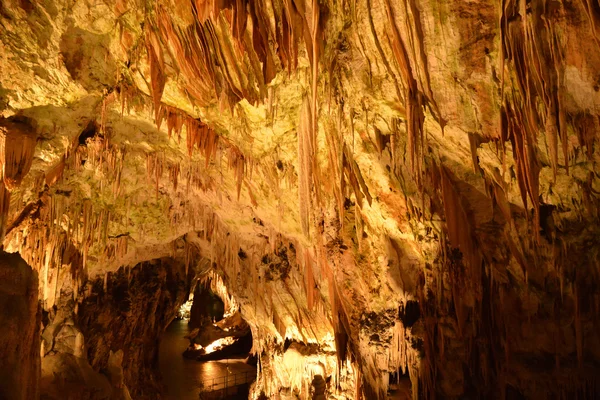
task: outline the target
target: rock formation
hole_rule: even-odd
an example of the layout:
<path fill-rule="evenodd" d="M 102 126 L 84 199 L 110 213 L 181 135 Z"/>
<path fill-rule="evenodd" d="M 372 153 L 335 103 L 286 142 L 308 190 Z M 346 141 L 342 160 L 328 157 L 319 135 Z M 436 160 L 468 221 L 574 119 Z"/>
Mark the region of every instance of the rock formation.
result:
<path fill-rule="evenodd" d="M 4 252 L 0 259 L 0 365 L 0 396 L 12 399 L 150 399 L 159 398 L 160 382 L 155 370 L 158 339 L 198 279 L 219 279 L 251 328 L 259 369 L 252 397 L 385 399 L 390 387 L 420 398 L 560 399 L 600 396 L 600 290 L 600 3 L 594 0 L 102 0 L 3 0 L 0 5 L 0 233 Z"/>
<path fill-rule="evenodd" d="M 0 361 L 0 397 L 19 400 L 30 399 L 39 397 L 40 357 L 40 332 L 39 328 L 41 313 L 38 304 L 38 292 L 36 272 L 27 265 L 19 255 L 2 252 L 0 256 L 0 305 L 4 311 L 0 316 L 0 350 L 2 354 Z"/>

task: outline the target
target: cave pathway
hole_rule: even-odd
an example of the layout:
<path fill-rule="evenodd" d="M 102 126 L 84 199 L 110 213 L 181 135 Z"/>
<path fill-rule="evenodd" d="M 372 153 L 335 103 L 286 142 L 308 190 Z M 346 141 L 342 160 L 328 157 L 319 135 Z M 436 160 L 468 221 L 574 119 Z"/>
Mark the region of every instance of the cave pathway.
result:
<path fill-rule="evenodd" d="M 189 342 L 184 336 L 188 334 L 188 320 L 174 320 L 169 326 L 161 338 L 159 352 L 159 367 L 165 388 L 162 398 L 166 400 L 198 400 L 201 385 L 208 380 L 222 377 L 228 374 L 235 374 L 256 370 L 252 367 L 246 364 L 241 360 L 229 360 L 201 362 L 184 358 L 182 354 L 187 347 Z"/>

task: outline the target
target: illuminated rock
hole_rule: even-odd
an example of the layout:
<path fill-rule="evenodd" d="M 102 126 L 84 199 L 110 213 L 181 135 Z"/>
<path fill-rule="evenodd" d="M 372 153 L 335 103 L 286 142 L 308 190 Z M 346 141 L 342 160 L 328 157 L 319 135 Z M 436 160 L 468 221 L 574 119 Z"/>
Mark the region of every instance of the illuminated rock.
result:
<path fill-rule="evenodd" d="M 316 374 L 324 379 L 326 397 L 385 399 L 393 376 L 410 379 L 413 398 L 555 398 L 596 394 L 600 347 L 599 238 L 600 14 L 594 1 L 506 0 L 219 1 L 121 0 L 90 2 L 7 0 L 0 5 L 0 154 L 3 182 L 0 186 L 0 220 L 4 251 L 18 252 L 37 274 L 44 327 L 55 326 L 61 354 L 85 360 L 96 374 L 108 365 L 109 355 L 123 349 L 123 379 L 132 396 L 158 396 L 152 369 L 154 341 L 189 294 L 193 281 L 212 277 L 250 327 L 260 372 L 252 396 L 311 395 Z M 69 324 L 58 326 L 59 310 L 67 299 L 73 302 Z M 168 259 L 170 265 L 159 268 L 151 261 Z M 51 351 L 44 335 L 44 359 Z M 77 345 L 81 332 L 87 351 Z M 311 372 L 321 362 L 323 371 Z"/>

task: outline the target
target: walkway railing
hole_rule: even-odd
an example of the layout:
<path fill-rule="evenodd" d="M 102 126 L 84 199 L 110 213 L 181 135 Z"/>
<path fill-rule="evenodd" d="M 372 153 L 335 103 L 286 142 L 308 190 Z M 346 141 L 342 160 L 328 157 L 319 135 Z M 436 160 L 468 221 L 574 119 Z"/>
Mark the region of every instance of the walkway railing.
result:
<path fill-rule="evenodd" d="M 256 376 L 256 371 L 247 371 L 233 374 L 230 374 L 215 378 L 208 379 L 203 382 L 203 392 L 211 392 L 223 390 L 237 386 L 242 385 L 253 382 Z"/>

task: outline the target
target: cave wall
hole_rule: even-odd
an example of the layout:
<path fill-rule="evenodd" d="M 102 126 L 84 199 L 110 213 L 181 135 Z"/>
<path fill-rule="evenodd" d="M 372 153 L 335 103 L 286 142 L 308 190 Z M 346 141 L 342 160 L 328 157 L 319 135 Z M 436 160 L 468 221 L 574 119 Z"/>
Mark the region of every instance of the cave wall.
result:
<path fill-rule="evenodd" d="M 175 316 L 180 306 L 188 296 L 193 275 L 187 276 L 182 258 L 166 257 L 128 267 L 124 267 L 112 273 L 86 281 L 77 297 L 69 286 L 58 293 L 52 306 L 43 310 L 41 337 L 42 341 L 40 394 L 42 399 L 122 399 L 159 399 L 162 387 L 157 371 L 158 342 L 161 334 Z"/>
<path fill-rule="evenodd" d="M 67 289 L 59 292 L 55 299 L 55 304 L 47 310 L 43 310 L 42 317 L 42 329 L 40 398 L 45 400 L 64 399 L 72 400 L 86 398 L 99 400 L 112 398 L 127 399 L 118 395 L 106 375 L 99 370 L 94 370 L 90 364 L 86 352 L 86 340 L 77 321 L 77 315 L 78 303 L 74 300 L 72 291 Z"/>
<path fill-rule="evenodd" d="M 125 266 L 170 255 L 174 242 L 182 242 L 186 268 L 217 271 L 253 329 L 254 351 L 265 359 L 256 389 L 269 395 L 308 388 L 315 359 L 320 358 L 341 397 L 386 398 L 389 372 L 409 373 L 414 398 L 504 397 L 553 398 L 596 395 L 600 342 L 598 325 L 599 209 L 600 11 L 595 1 L 575 0 L 431 1 L 427 0 L 219 1 L 198 2 L 123 0 L 96 3 L 55 0 L 36 1 L 1 2 L 0 113 L 2 176 L 0 207 L 5 250 L 18 252 L 40 275 L 40 298 L 47 313 L 69 289 L 74 300 L 87 297 L 82 289 Z M 293 367 L 283 362 L 286 339 L 312 350 L 287 354 Z M 109 350 L 102 348 L 89 361 L 96 369 L 108 365 Z M 89 319 L 85 323 L 92 349 L 98 347 Z M 117 312 L 107 311 L 107 319 L 120 318 Z"/>
<path fill-rule="evenodd" d="M 0 306 L 3 311 L 0 315 L 0 397 L 5 399 L 26 400 L 39 399 L 40 361 L 40 329 L 41 309 L 38 303 L 38 280 L 37 273 L 17 254 L 12 254 L 1 251 L 0 256 Z"/>
<path fill-rule="evenodd" d="M 126 388 L 132 399 L 160 399 L 161 385 L 156 370 L 159 338 L 168 325 L 175 317 L 179 308 L 189 296 L 190 284 L 182 265 L 171 259 L 166 258 L 143 263 L 131 268 L 122 268 L 103 279 L 99 278 L 90 282 L 88 287 L 89 293 L 80 305 L 77 320 L 87 344 L 87 357 L 94 370 L 106 372 L 115 388 Z"/>

